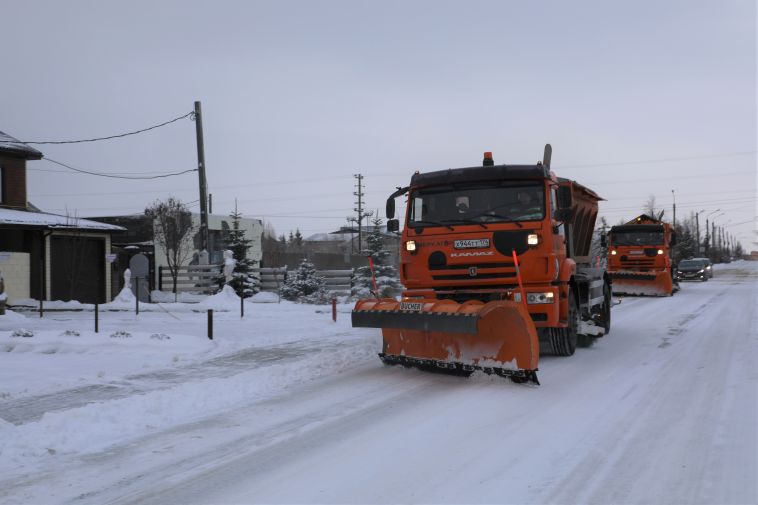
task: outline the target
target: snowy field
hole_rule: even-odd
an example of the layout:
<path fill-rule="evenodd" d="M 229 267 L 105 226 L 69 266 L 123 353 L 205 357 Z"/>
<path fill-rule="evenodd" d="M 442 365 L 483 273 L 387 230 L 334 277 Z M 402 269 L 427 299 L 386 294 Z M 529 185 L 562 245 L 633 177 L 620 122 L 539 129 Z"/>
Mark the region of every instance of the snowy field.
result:
<path fill-rule="evenodd" d="M 0 323 L 0 504 L 389 503 L 655 503 L 758 504 L 758 263 L 738 262 L 716 267 L 715 278 L 703 283 L 682 283 L 682 290 L 671 298 L 625 298 L 614 308 L 611 334 L 569 358 L 543 357 L 540 363 L 540 386 L 517 385 L 500 378 L 477 374 L 468 379 L 381 365 L 376 355 L 382 343 L 379 330 L 350 328 L 350 304 L 339 305 L 337 323 L 331 321 L 331 307 L 280 303 L 247 303 L 241 319 L 238 299 L 219 296 L 196 303 L 160 303 L 135 314 L 129 301 L 101 307 L 99 333 L 95 333 L 92 307 L 76 307 L 79 311 L 8 313 Z M 214 308 L 214 341 L 207 338 L 206 308 Z"/>

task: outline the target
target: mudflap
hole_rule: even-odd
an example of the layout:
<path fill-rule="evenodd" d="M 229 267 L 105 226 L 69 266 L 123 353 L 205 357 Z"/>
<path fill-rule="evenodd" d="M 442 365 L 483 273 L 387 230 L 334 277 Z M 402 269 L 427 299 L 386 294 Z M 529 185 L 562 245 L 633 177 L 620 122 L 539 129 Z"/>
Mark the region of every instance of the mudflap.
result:
<path fill-rule="evenodd" d="M 609 272 L 612 280 L 612 286 L 613 294 L 622 295 L 661 296 L 670 296 L 676 290 L 673 281 L 669 272 L 664 271 L 662 272 Z"/>
<path fill-rule="evenodd" d="M 528 312 L 521 303 L 510 301 L 497 301 L 486 303 L 475 301 L 468 301 L 460 304 L 451 300 L 417 299 L 400 302 L 393 299 L 369 299 L 358 301 L 352 314 L 352 326 L 382 328 L 383 348 L 380 356 L 385 363 L 409 365 L 421 368 L 433 367 L 454 372 L 471 372 L 477 370 L 512 378 L 516 382 L 532 382 L 538 384 L 536 373 L 538 368 L 539 348 L 536 329 Z"/>

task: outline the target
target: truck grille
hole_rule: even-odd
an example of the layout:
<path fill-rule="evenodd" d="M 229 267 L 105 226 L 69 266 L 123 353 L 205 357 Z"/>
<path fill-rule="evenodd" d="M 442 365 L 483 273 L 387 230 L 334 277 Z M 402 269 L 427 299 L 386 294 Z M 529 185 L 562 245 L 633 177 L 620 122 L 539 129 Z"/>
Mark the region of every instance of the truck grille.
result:
<path fill-rule="evenodd" d="M 635 258 L 621 257 L 621 268 L 627 270 L 645 270 L 652 269 L 655 265 L 655 258 Z"/>

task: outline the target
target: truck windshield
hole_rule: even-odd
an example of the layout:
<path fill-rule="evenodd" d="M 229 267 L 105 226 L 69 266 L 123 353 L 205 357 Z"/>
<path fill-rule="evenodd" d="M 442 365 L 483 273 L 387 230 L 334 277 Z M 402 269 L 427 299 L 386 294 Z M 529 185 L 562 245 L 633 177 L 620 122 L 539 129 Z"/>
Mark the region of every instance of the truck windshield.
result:
<path fill-rule="evenodd" d="M 510 222 L 541 220 L 545 215 L 545 207 L 544 188 L 542 184 L 530 182 L 518 184 L 499 185 L 483 183 L 463 186 L 441 186 L 417 189 L 411 193 L 408 226 L 416 228 L 420 227 L 447 226 L 452 224 Z"/>
<path fill-rule="evenodd" d="M 636 232 L 611 232 L 611 244 L 617 246 L 634 246 L 638 245 L 643 246 L 656 246 L 663 245 L 664 241 L 663 236 L 663 232 L 643 231 Z"/>

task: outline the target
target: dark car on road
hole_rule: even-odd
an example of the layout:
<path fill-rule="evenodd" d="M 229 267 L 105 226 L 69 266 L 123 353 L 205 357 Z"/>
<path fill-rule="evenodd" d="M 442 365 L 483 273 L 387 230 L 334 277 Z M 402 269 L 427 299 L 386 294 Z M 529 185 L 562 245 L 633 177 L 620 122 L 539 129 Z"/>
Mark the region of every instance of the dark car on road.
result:
<path fill-rule="evenodd" d="M 676 280 L 693 280 L 708 281 L 709 275 L 706 264 L 703 260 L 693 259 L 686 260 L 682 260 L 678 265 L 676 271 Z"/>
<path fill-rule="evenodd" d="M 705 268 L 706 272 L 708 278 L 712 278 L 714 274 L 713 272 L 713 268 L 711 260 L 709 258 L 705 258 L 699 257 L 701 258 L 691 258 L 691 259 L 699 261 L 701 261 L 705 264 Z"/>

